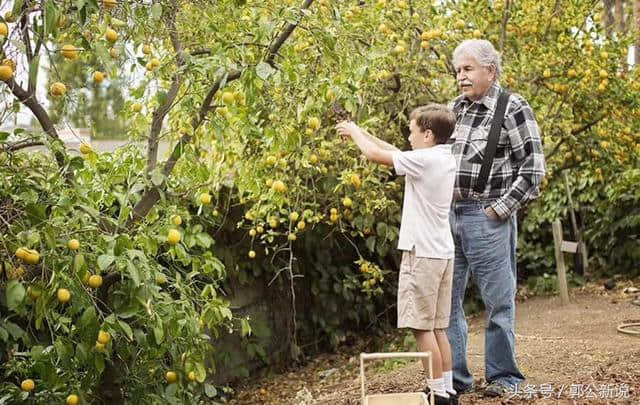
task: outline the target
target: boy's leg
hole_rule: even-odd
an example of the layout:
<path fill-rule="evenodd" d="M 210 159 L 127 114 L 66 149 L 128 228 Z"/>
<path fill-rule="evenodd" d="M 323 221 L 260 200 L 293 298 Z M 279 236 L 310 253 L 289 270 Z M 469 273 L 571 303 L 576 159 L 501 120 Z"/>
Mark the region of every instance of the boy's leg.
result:
<path fill-rule="evenodd" d="M 442 358 L 439 346 L 433 331 L 429 331 L 413 329 L 413 333 L 417 343 L 418 350 L 422 352 L 432 352 L 432 365 L 433 375 L 430 377 L 434 379 L 442 378 L 443 367 L 442 366 Z M 424 371 L 428 374 L 429 367 L 427 358 L 423 358 L 422 361 Z"/>
<path fill-rule="evenodd" d="M 442 373 L 442 358 L 437 340 L 435 334 L 432 330 L 421 330 L 413 329 L 419 351 L 424 352 L 431 352 L 432 364 L 432 369 L 433 373 L 430 379 L 428 375 L 429 366 L 428 359 L 424 358 L 422 360 L 423 368 L 427 377 L 427 388 L 435 394 L 435 404 L 449 404 L 449 396 L 446 390 L 446 385 Z"/>

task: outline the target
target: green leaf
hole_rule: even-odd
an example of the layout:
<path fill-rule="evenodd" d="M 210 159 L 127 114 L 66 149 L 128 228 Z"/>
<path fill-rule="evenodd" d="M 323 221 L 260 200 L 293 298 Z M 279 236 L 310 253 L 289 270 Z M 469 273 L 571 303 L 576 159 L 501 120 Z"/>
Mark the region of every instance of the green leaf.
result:
<path fill-rule="evenodd" d="M 133 332 L 130 326 L 125 322 L 121 320 L 118 320 L 118 323 L 120 327 L 127 337 L 129 341 L 132 341 L 133 339 Z"/>
<path fill-rule="evenodd" d="M 6 300 L 9 310 L 14 310 L 21 304 L 24 299 L 25 295 L 25 289 L 21 282 L 16 280 L 12 280 L 7 284 L 6 293 Z"/>
<path fill-rule="evenodd" d="M 196 234 L 196 239 L 199 246 L 205 248 L 209 248 L 213 242 L 213 238 L 208 234 L 203 232 Z"/>
<path fill-rule="evenodd" d="M 164 332 L 161 324 L 159 325 L 154 326 L 153 331 L 155 340 L 158 345 L 161 345 L 164 339 Z"/>
<path fill-rule="evenodd" d="M 96 356 L 94 356 L 94 365 L 98 374 L 101 374 L 104 370 L 105 366 L 104 357 L 100 355 Z"/>
<path fill-rule="evenodd" d="M 162 15 L 162 5 L 159 3 L 154 3 L 151 8 L 150 10 L 151 16 L 154 19 L 159 19 Z"/>
<path fill-rule="evenodd" d="M 29 83 L 34 83 L 34 85 L 37 81 L 37 77 L 39 69 L 39 56 L 34 56 L 32 60 L 30 61 L 29 66 Z"/>
<path fill-rule="evenodd" d="M 245 337 L 251 335 L 252 332 L 251 327 L 247 319 L 245 318 L 244 317 L 241 321 L 242 337 Z"/>
<path fill-rule="evenodd" d="M 24 2 L 24 0 L 16 0 L 13 2 L 12 15 L 17 16 L 19 16 L 20 15 L 22 11 L 22 7 Z"/>
<path fill-rule="evenodd" d="M 376 236 L 371 236 L 367 238 L 366 243 L 367 249 L 371 252 L 373 252 L 375 248 L 376 240 Z"/>
<path fill-rule="evenodd" d="M 115 261 L 115 257 L 111 255 L 100 255 L 98 258 L 97 263 L 99 268 L 104 271 L 107 267 L 108 267 Z"/>
<path fill-rule="evenodd" d="M 217 394 L 217 392 L 216 388 L 212 385 L 208 383 L 207 382 L 204 386 L 205 395 L 210 398 L 214 398 Z"/>
<path fill-rule="evenodd" d="M 265 80 L 269 78 L 275 71 L 270 65 L 264 62 L 260 62 L 256 67 L 256 74 L 263 80 Z"/>
<path fill-rule="evenodd" d="M 74 270 L 77 272 L 81 270 L 84 267 L 85 263 L 85 259 L 83 254 L 81 253 L 80 253 L 76 255 L 74 259 Z"/>
<path fill-rule="evenodd" d="M 127 261 L 127 269 L 129 276 L 134 284 L 135 287 L 139 287 L 140 283 L 140 276 L 139 272 L 137 268 L 131 261 Z"/>
<path fill-rule="evenodd" d="M 78 328 L 80 329 L 84 329 L 95 323 L 97 319 L 96 314 L 95 308 L 92 306 L 88 306 L 85 310 L 79 319 L 77 323 Z"/>
<path fill-rule="evenodd" d="M 5 141 L 8 137 L 11 134 L 8 132 L 0 132 L 0 142 Z"/>
<path fill-rule="evenodd" d="M 58 18 L 58 11 L 55 5 L 52 0 L 48 0 L 45 5 L 45 35 L 54 34 L 56 30 L 56 26 Z"/>

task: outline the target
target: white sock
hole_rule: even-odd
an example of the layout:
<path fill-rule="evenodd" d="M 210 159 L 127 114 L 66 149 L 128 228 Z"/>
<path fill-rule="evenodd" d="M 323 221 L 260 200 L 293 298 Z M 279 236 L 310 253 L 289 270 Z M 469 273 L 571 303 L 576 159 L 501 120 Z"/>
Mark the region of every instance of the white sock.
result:
<path fill-rule="evenodd" d="M 451 370 L 443 372 L 443 376 L 445 383 L 446 391 L 455 395 L 457 392 L 454 390 L 453 385 L 453 375 Z"/>
<path fill-rule="evenodd" d="M 429 387 L 433 390 L 433 392 L 439 396 L 446 398 L 450 398 L 446 391 L 444 378 L 441 377 L 436 379 L 430 380 L 432 379 L 427 379 L 427 383 Z"/>

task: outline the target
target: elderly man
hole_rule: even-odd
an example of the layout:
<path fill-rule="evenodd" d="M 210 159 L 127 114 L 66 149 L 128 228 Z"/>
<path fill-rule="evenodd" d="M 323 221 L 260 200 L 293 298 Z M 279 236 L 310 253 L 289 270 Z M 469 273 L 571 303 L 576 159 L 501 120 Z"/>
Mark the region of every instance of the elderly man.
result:
<path fill-rule="evenodd" d="M 487 312 L 485 331 L 485 372 L 488 385 L 485 389 L 486 396 L 501 396 L 525 380 L 516 363 L 514 326 L 515 320 L 517 209 L 539 195 L 538 187 L 544 175 L 545 165 L 539 130 L 530 106 L 520 95 L 507 93 L 499 84 L 501 69 L 501 58 L 491 43 L 485 40 L 466 40 L 454 50 L 453 60 L 461 93 L 451 104 L 457 119 L 452 141 L 452 150 L 457 162 L 456 181 L 450 219 L 455 248 L 451 319 L 447 334 L 452 348 L 453 370 L 447 385 L 459 393 L 470 390 L 474 382 L 466 361 L 467 329 L 463 305 L 465 291 L 470 275 L 478 287 Z"/>

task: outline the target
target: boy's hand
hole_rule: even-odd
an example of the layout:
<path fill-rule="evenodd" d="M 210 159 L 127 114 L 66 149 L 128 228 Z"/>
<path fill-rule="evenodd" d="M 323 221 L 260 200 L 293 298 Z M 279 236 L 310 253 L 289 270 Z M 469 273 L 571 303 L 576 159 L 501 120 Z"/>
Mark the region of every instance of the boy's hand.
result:
<path fill-rule="evenodd" d="M 343 137 L 344 138 L 351 137 L 360 130 L 359 129 L 359 128 L 354 122 L 350 121 L 342 121 L 336 125 L 336 130 L 338 131 L 339 135 Z"/>

